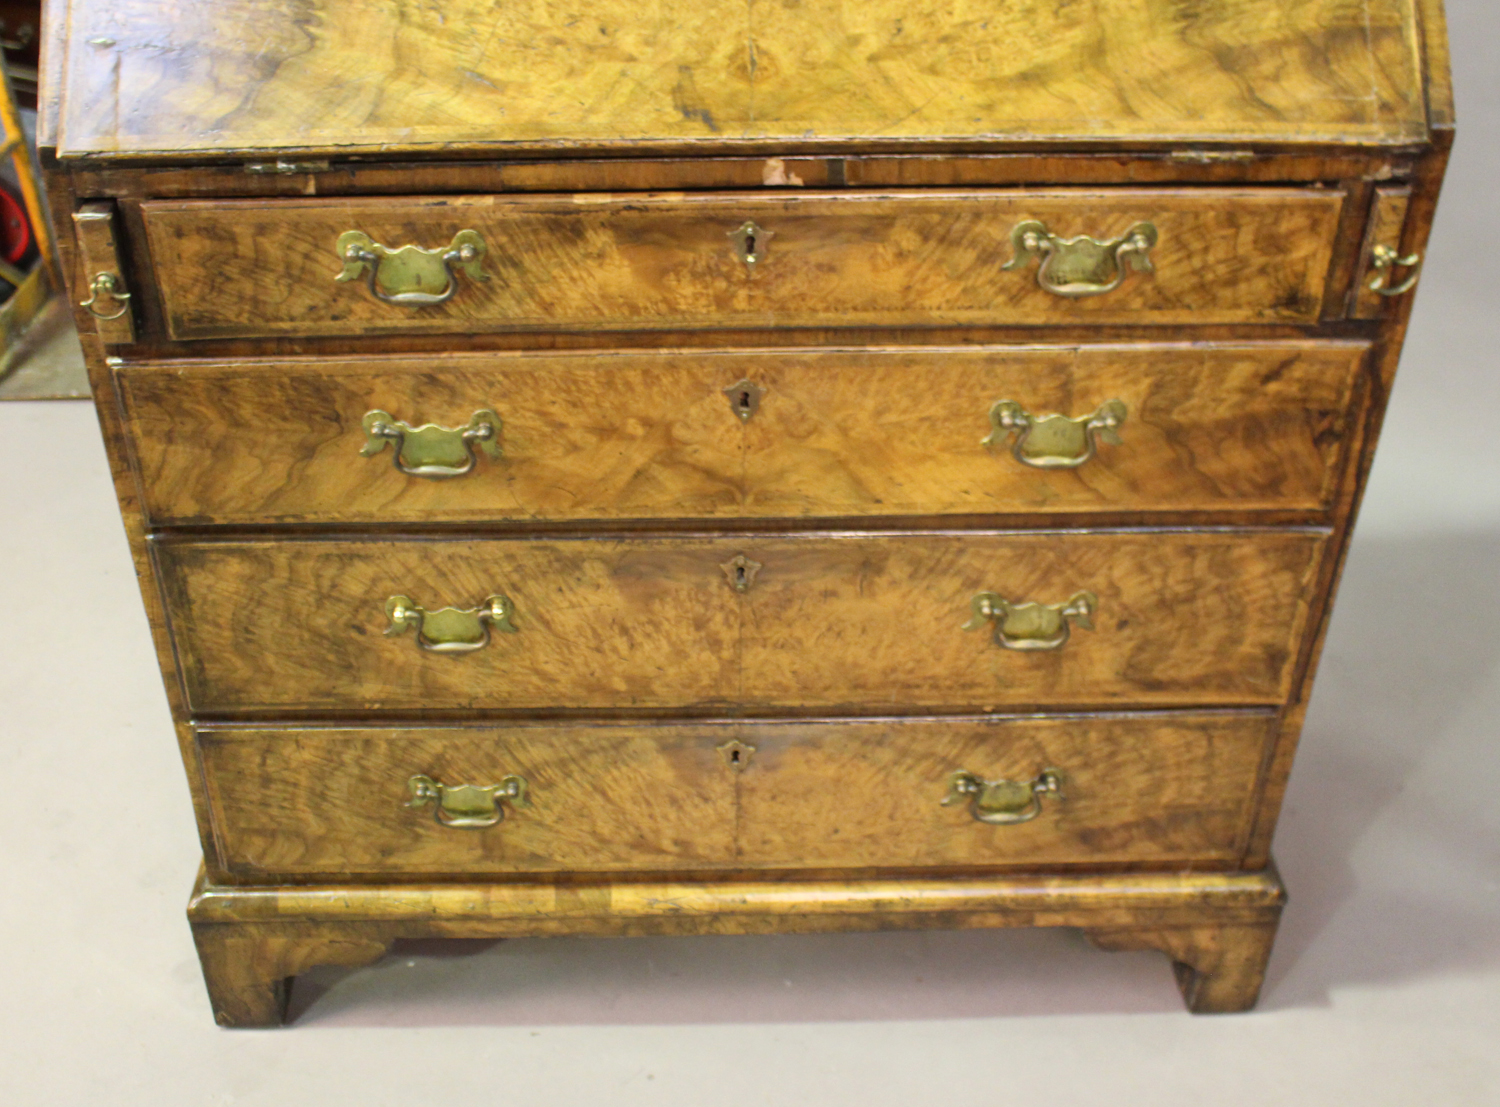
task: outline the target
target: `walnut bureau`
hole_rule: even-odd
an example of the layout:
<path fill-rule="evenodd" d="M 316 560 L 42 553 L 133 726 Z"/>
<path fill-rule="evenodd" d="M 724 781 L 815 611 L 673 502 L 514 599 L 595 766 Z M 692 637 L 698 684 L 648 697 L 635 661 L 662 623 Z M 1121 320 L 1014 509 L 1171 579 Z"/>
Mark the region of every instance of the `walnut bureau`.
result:
<path fill-rule="evenodd" d="M 399 937 L 736 933 L 922 927 L 1070 926 L 1105 948 L 1164 950 L 1192 1011 L 1239 1011 L 1255 1004 L 1284 896 L 1269 849 L 1344 554 L 1400 350 L 1454 125 L 1440 0 L 978 0 L 957 6 L 826 0 L 582 4 L 75 0 L 49 7 L 41 143 L 105 438 L 192 790 L 205 862 L 188 911 L 218 1022 L 246 1027 L 280 1022 L 289 979 L 315 964 L 372 962 Z"/>

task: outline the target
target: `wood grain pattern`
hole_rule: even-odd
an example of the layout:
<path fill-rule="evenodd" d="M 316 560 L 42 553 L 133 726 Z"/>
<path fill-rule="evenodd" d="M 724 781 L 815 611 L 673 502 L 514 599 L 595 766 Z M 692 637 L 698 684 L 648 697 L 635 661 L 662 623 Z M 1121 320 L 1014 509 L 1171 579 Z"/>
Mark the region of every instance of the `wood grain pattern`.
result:
<path fill-rule="evenodd" d="M 982 143 L 1060 138 L 1413 142 L 1427 134 L 1414 11 L 1409 0 L 1102 0 L 1086 6 L 980 0 L 922 7 L 864 0 L 711 0 L 686 8 L 659 0 L 595 3 L 585 19 L 573 7 L 548 1 L 498 10 L 480 0 L 452 0 L 441 11 L 347 0 L 224 0 L 211 6 L 156 0 L 72 0 L 59 143 L 63 156 L 278 150 L 352 151 L 530 149 L 658 145 L 693 149 L 959 141 Z"/>
<path fill-rule="evenodd" d="M 318 965 L 362 966 L 380 959 L 389 949 L 390 941 L 362 934 L 329 932 L 313 933 L 306 927 L 299 933 L 257 930 L 242 927 L 194 925 L 193 935 L 216 1023 L 231 1028 L 279 1026 L 285 1016 L 292 978 Z"/>
<path fill-rule="evenodd" d="M 727 867 L 734 859 L 734 777 L 714 748 L 730 739 L 713 727 L 521 726 L 477 729 L 377 730 L 199 730 L 198 745 L 222 867 L 236 876 L 422 873 L 440 875 L 521 872 L 710 869 Z M 409 777 L 420 773 L 448 785 L 493 785 L 510 773 L 527 780 L 527 808 L 506 807 L 505 819 L 490 829 L 459 829 L 438 825 L 431 807 L 407 809 Z"/>
<path fill-rule="evenodd" d="M 190 704 L 197 711 L 350 709 L 389 710 L 540 707 L 560 704 L 600 709 L 728 702 L 737 686 L 738 611 L 718 564 L 730 556 L 712 541 L 403 541 L 271 542 L 166 545 L 156 551 Z M 385 600 L 400 593 L 426 608 L 475 607 L 496 592 L 512 600 L 517 634 L 494 634 L 488 647 L 469 655 L 420 651 L 411 633 L 386 638 Z"/>
<path fill-rule="evenodd" d="M 573 540 L 245 541 L 165 544 L 156 551 L 190 705 L 207 712 L 267 711 L 582 708 L 834 707 L 905 712 L 924 707 L 1118 703 L 1143 705 L 1276 703 L 1285 694 L 1310 579 L 1325 539 L 1318 532 L 1207 532 Z M 987 631 L 962 632 L 974 594 L 994 590 L 1014 600 L 1056 603 L 1085 587 L 1100 596 L 1097 632 L 1079 631 L 1063 650 L 1035 654 L 1000 649 Z M 472 655 L 437 655 L 418 650 L 411 636 L 384 637 L 386 597 L 404 593 L 423 606 L 474 606 L 496 591 L 512 599 L 519 633 L 500 635 Z M 741 553 L 763 565 L 751 589 L 737 594 L 720 567 Z"/>
<path fill-rule="evenodd" d="M 1325 540 L 1314 532 L 1209 532 L 974 534 L 900 537 L 772 538 L 739 541 L 734 548 L 764 566 L 743 600 L 741 680 L 744 696 L 759 705 L 910 710 L 916 706 L 969 705 L 988 711 L 1006 705 L 1157 705 L 1277 703 L 1285 694 L 1306 605 L 1306 590 Z M 1094 632 L 1078 629 L 1060 650 L 1026 653 L 998 647 L 988 630 L 962 631 L 973 595 L 991 590 L 1015 602 L 1061 603 L 1083 588 L 1099 596 Z"/>
<path fill-rule="evenodd" d="M 151 518 L 159 525 L 782 517 L 1105 511 L 1319 510 L 1328 507 L 1350 432 L 1352 386 L 1369 347 L 1361 343 L 1263 345 L 746 352 L 680 351 L 653 353 L 124 365 L 115 370 Z M 433 481 L 402 474 L 385 454 L 361 458 L 363 414 L 377 408 L 410 422 L 460 426 L 480 407 L 500 413 L 502 458 L 461 479 Z M 1004 446 L 985 448 L 989 407 L 1000 398 L 1016 398 L 1034 412 L 1086 414 L 1108 399 L 1121 399 L 1129 410 L 1121 448 L 1106 448 L 1078 470 L 1042 470 L 1019 464 Z M 753 419 L 742 425 L 723 390 L 745 378 L 767 390 Z"/>
<path fill-rule="evenodd" d="M 1120 715 L 1055 718 L 742 725 L 738 738 L 755 749 L 738 777 L 738 858 L 753 867 L 850 869 L 866 866 L 922 868 L 947 865 L 1019 868 L 1084 864 L 1217 865 L 1231 868 L 1238 859 L 1250 818 L 1260 760 L 1274 732 L 1273 715 L 1245 714 Z M 1045 798 L 1035 820 L 1010 826 L 988 825 L 974 820 L 966 804 L 942 807 L 948 774 L 965 769 L 985 779 L 1029 781 L 1051 766 L 1065 774 L 1062 799 Z"/>
<path fill-rule="evenodd" d="M 454 357 L 230 363 L 186 366 L 179 361 L 121 367 L 116 374 L 143 474 L 148 512 L 156 523 L 407 522 L 736 516 L 744 499 L 744 431 L 720 388 L 734 382 L 737 362 L 717 370 L 715 353 L 672 356 Z M 397 471 L 391 451 L 363 458 L 365 412 L 382 409 L 413 426 L 429 422 L 460 428 L 482 407 L 496 411 L 502 421 L 499 460 L 485 459 L 466 477 L 432 481 Z"/>
<path fill-rule="evenodd" d="M 1274 918 L 1240 925 L 1185 927 L 1146 927 L 1126 929 L 1087 928 L 1085 934 L 1097 947 L 1108 950 L 1159 950 L 1171 957 L 1178 984 L 1190 1012 L 1208 1014 L 1244 1012 L 1256 1006 L 1279 921 Z"/>
<path fill-rule="evenodd" d="M 202 339 L 265 335 L 359 335 L 557 328 L 614 329 L 1103 323 L 1310 323 L 1318 318 L 1343 195 L 1335 190 L 1253 189 L 785 194 L 770 193 L 539 197 L 480 196 L 377 200 L 147 201 L 141 205 L 171 338 Z M 468 282 L 444 305 L 416 308 L 379 302 L 359 281 L 338 284 L 337 238 L 353 228 L 389 246 L 446 247 L 459 230 L 474 229 L 486 239 L 488 282 Z M 1159 228 L 1153 273 L 1133 273 L 1112 294 L 1065 299 L 1039 288 L 1034 270 L 1006 271 L 1014 226 L 1040 219 L 1057 235 L 1111 238 L 1146 220 Z M 751 218 L 773 236 L 753 274 L 735 252 L 729 234 Z"/>
<path fill-rule="evenodd" d="M 1286 896 L 1277 873 L 1268 871 L 1225 874 L 1030 874 L 873 880 L 651 881 L 405 885 L 399 888 L 352 884 L 242 887 L 198 883 L 188 909 L 216 1016 L 227 1025 L 276 1025 L 284 1011 L 284 978 L 318 963 L 357 963 L 370 960 L 397 938 L 495 938 L 568 934 L 606 935 L 812 933 L 825 931 L 1034 926 L 1080 926 L 1105 948 L 1158 948 L 1195 967 L 1203 997 L 1224 1000 L 1259 987 L 1244 969 L 1253 964 L 1254 932 L 1273 930 Z M 1218 986 L 1214 972 L 1229 972 L 1228 988 Z"/>
<path fill-rule="evenodd" d="M 412 875 L 754 869 L 888 869 L 942 866 L 1023 868 L 1088 864 L 1233 866 L 1248 828 L 1259 765 L 1276 723 L 1270 712 L 1026 719 L 886 720 L 851 723 L 738 723 L 512 726 L 407 730 L 206 728 L 198 731 L 198 752 L 210 799 L 219 870 L 237 879 L 293 876 Z M 962 768 L 990 778 L 1029 779 L 1049 765 L 1066 771 L 1065 794 L 1031 822 L 1003 828 L 977 823 L 964 806 L 941 806 L 948 774 Z M 528 781 L 529 806 L 482 830 L 439 827 L 430 810 L 407 810 L 407 779 L 417 772 L 447 784 L 491 784 L 514 772 Z M 741 766 L 731 766 L 718 750 L 733 740 L 750 747 Z"/>
<path fill-rule="evenodd" d="M 1252 509 L 1324 509 L 1331 499 L 1352 417 L 1352 387 L 1367 350 L 1359 344 L 1169 345 L 1143 344 L 1073 348 L 961 350 L 933 356 L 916 353 L 810 358 L 784 352 L 745 373 L 767 391 L 746 430 L 745 515 L 803 516 Z M 1087 415 L 1109 399 L 1121 399 L 1129 410 L 1120 448 L 1104 446 L 1080 468 L 1043 470 L 1019 463 L 1004 444 L 984 448 L 990 405 L 1001 398 L 1015 399 L 1033 414 Z"/>

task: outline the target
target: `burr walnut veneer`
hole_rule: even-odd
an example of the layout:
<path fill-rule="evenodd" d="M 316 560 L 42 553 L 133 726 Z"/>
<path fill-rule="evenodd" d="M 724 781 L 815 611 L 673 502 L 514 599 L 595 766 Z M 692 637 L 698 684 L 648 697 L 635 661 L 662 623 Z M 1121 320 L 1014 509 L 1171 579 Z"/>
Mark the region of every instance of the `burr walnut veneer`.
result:
<path fill-rule="evenodd" d="M 1073 926 L 1104 948 L 1164 950 L 1193 1011 L 1242 1011 L 1255 1003 L 1284 896 L 1269 850 L 1337 580 L 1399 352 L 1454 126 L 1440 0 L 980 0 L 954 5 L 825 0 L 493 4 L 249 0 L 60 0 L 49 7 L 40 137 L 103 429 L 190 781 L 205 862 L 188 910 L 217 1020 L 238 1027 L 279 1022 L 290 977 L 318 963 L 364 964 L 402 937 L 744 933 L 914 927 Z"/>

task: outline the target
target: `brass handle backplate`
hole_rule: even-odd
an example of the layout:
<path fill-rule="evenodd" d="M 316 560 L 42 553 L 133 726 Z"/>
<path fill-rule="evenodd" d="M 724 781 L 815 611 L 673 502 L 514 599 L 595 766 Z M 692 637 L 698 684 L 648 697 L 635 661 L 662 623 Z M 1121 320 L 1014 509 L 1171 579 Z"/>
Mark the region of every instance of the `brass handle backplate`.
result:
<path fill-rule="evenodd" d="M 349 230 L 340 235 L 336 243 L 336 251 L 344 266 L 335 281 L 348 282 L 364 274 L 370 293 L 384 303 L 406 306 L 430 306 L 446 303 L 458 290 L 457 269 L 474 281 L 489 280 L 481 265 L 486 248 L 482 235 L 472 230 L 459 231 L 447 248 L 428 249 L 412 245 L 392 248 L 376 242 L 364 232 Z"/>
<path fill-rule="evenodd" d="M 419 809 L 430 803 L 434 804 L 434 819 L 442 826 L 463 829 L 480 829 L 496 825 L 506 817 L 501 801 L 506 801 L 516 808 L 530 807 L 526 779 L 516 775 L 507 775 L 498 784 L 489 786 L 465 785 L 447 786 L 426 775 L 417 774 L 408 779 L 410 798 L 406 804 L 408 808 Z"/>
<path fill-rule="evenodd" d="M 1097 595 L 1089 591 L 1080 591 L 1064 603 L 1045 605 L 1032 602 L 1014 603 L 991 591 L 975 595 L 971 601 L 972 617 L 964 626 L 963 630 L 975 630 L 993 621 L 995 642 L 1003 648 L 1021 651 L 1046 651 L 1059 649 L 1068 641 L 1072 623 L 1092 631 L 1092 616 L 1098 605 Z"/>
<path fill-rule="evenodd" d="M 1031 781 L 986 780 L 973 773 L 962 770 L 952 773 L 948 778 L 948 793 L 941 802 L 946 807 L 969 799 L 971 813 L 976 820 L 993 825 L 1011 825 L 1030 821 L 1042 812 L 1041 797 L 1046 794 L 1062 798 L 1063 773 L 1054 768 L 1047 768 Z"/>
<path fill-rule="evenodd" d="M 1002 268 L 1006 270 L 1022 270 L 1033 260 L 1039 260 L 1037 279 L 1039 286 L 1048 292 L 1066 298 L 1081 298 L 1109 293 L 1121 285 L 1129 268 L 1143 273 L 1155 271 L 1148 253 L 1158 242 L 1158 229 L 1150 222 L 1138 222 L 1118 238 L 1102 242 L 1086 235 L 1064 240 L 1051 232 L 1043 222 L 1028 221 L 1015 226 L 1011 236 L 1014 258 Z"/>
<path fill-rule="evenodd" d="M 123 280 L 114 273 L 102 272 L 96 274 L 90 284 L 90 296 L 79 304 L 100 320 L 113 320 L 123 317 L 129 309 L 130 294 L 126 289 Z M 119 304 L 118 310 L 108 313 L 100 310 L 99 301 L 101 297 L 107 297 Z"/>
<path fill-rule="evenodd" d="M 1401 257 L 1396 249 L 1382 244 L 1373 247 L 1371 265 L 1373 271 L 1368 283 L 1369 290 L 1385 297 L 1396 297 L 1411 291 L 1419 281 L 1422 257 L 1419 253 Z M 1411 269 L 1410 273 L 1406 280 L 1395 286 L 1388 286 L 1388 282 L 1394 277 L 1393 270 L 1397 267 Z"/>
<path fill-rule="evenodd" d="M 415 426 L 397 420 L 384 410 L 372 410 L 363 417 L 362 425 L 367 439 L 361 450 L 362 456 L 373 456 L 391 444 L 395 468 L 404 474 L 433 479 L 441 479 L 462 476 L 473 470 L 477 462 L 476 448 L 495 460 L 501 456 L 499 437 L 503 421 L 492 409 L 475 410 L 467 426 L 452 428 L 431 424 Z"/>
<path fill-rule="evenodd" d="M 1119 399 L 1110 399 L 1089 415 L 1074 417 L 1052 414 L 1033 416 L 1015 401 L 1003 399 L 996 402 L 990 410 L 991 432 L 982 442 L 987 446 L 1001 445 L 1014 435 L 1011 450 L 1014 457 L 1026 465 L 1046 469 L 1079 467 L 1095 456 L 1098 441 L 1117 447 L 1122 444 L 1117 430 L 1127 418 L 1127 406 Z"/>
<path fill-rule="evenodd" d="M 492 627 L 506 633 L 518 633 L 511 620 L 513 606 L 507 597 L 497 594 L 489 596 L 480 607 L 469 609 L 445 608 L 429 611 L 418 606 L 406 595 L 393 595 L 386 601 L 385 612 L 390 624 L 384 632 L 387 636 L 399 635 L 410 629 L 415 631 L 417 644 L 423 650 L 441 653 L 467 653 L 481 649 L 489 643 Z"/>

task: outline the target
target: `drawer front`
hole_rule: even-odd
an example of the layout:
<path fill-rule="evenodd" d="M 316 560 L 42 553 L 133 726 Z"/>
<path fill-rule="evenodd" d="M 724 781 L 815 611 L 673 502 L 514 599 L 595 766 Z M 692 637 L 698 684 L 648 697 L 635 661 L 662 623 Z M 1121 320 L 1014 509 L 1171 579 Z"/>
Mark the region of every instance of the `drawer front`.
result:
<path fill-rule="evenodd" d="M 758 866 L 795 868 L 1060 865 L 1074 863 L 1233 863 L 1250 828 L 1261 757 L 1276 733 L 1273 713 L 1242 713 L 789 724 L 748 728 L 742 742 L 754 747 L 738 777 L 738 856 Z M 1033 783 L 1048 770 L 1057 770 L 1058 793 L 1043 792 L 1024 805 L 974 805 L 975 793 L 953 794 L 952 775 L 962 772 L 983 783 Z M 998 824 L 978 817 L 1025 820 Z"/>
<path fill-rule="evenodd" d="M 737 690 L 738 606 L 718 564 L 733 556 L 709 541 L 408 541 L 294 541 L 166 545 L 156 552 L 190 705 L 197 711 L 305 709 L 423 710 L 560 707 L 607 709 L 725 703 Z M 387 608 L 397 595 L 428 611 L 477 609 L 493 595 L 508 601 L 514 634 L 488 623 L 488 644 L 470 653 L 423 649 L 412 621 L 396 635 Z M 431 645 L 441 645 L 445 628 L 425 625 L 421 635 Z"/>
<path fill-rule="evenodd" d="M 1202 532 L 1017 534 L 991 537 L 948 535 L 813 540 L 778 538 L 741 542 L 738 548 L 761 567 L 745 596 L 740 649 L 741 686 L 759 704 L 837 708 L 880 707 L 897 713 L 912 705 L 971 706 L 988 711 L 1011 705 L 1055 706 L 1106 703 L 1132 705 L 1277 703 L 1284 699 L 1324 536 L 1305 532 L 1234 533 Z M 1064 606 L 1084 592 L 1092 594 L 1091 630 L 1063 615 L 1068 633 L 1044 636 L 1051 648 L 1013 648 L 1029 641 L 1022 636 L 1000 645 L 1000 620 L 975 619 L 975 599 L 989 593 L 1015 605 Z M 1036 611 L 1015 611 L 1018 620 L 1053 618 Z"/>
<path fill-rule="evenodd" d="M 196 739 L 221 864 L 235 875 L 466 874 L 562 870 L 885 869 L 942 866 L 1032 867 L 1106 863 L 1227 865 L 1236 860 L 1249 825 L 1260 759 L 1274 731 L 1274 714 L 1253 712 L 1010 719 L 999 718 L 790 724 L 570 725 L 395 730 L 206 728 Z M 945 805 L 955 771 L 980 779 L 1029 781 L 1048 768 L 1061 773 L 1060 794 L 1041 794 L 1036 807 L 1006 814 L 1026 821 L 999 825 L 979 820 L 970 795 Z M 524 805 L 489 790 L 514 777 L 524 781 Z"/>
<path fill-rule="evenodd" d="M 212 729 L 198 731 L 197 746 L 217 845 L 225 868 L 234 873 L 465 873 L 520 871 L 715 868 L 734 858 L 734 779 L 703 730 L 667 727 L 553 726 L 473 729 L 455 728 L 410 730 Z M 460 793 L 464 784 L 487 790 L 514 776 L 526 782 L 523 799 Z M 413 776 L 433 781 L 426 800 L 413 793 Z"/>
<path fill-rule="evenodd" d="M 692 517 L 872 516 L 1025 512 L 1327 510 L 1353 422 L 1352 387 L 1368 346 L 1362 343 L 1270 343 L 1200 347 L 1176 345 L 844 351 L 670 352 L 636 354 L 448 357 L 440 363 L 406 359 L 131 365 L 116 370 L 151 519 L 159 523 L 405 522 Z M 1060 414 L 1074 427 L 1113 402 L 1123 415 L 1115 446 L 1087 426 L 1059 446 L 1038 445 Z M 429 422 L 445 426 L 446 473 L 469 470 L 454 480 L 417 475 L 426 460 L 413 430 Z M 495 457 L 462 436 L 479 410 L 496 413 Z M 376 410 L 407 426 L 400 439 L 371 442 L 365 418 Z M 1027 423 L 997 430 L 999 406 L 1009 399 Z"/>
<path fill-rule="evenodd" d="M 1285 695 L 1311 582 L 1325 539 L 1321 533 L 1213 531 L 612 540 L 172 542 L 156 550 L 190 703 L 198 711 L 700 708 L 737 704 L 905 712 L 922 706 L 1255 704 L 1279 702 Z M 498 623 L 441 612 L 430 625 L 413 623 L 409 608 L 478 610 L 491 596 L 503 597 Z M 1005 618 L 962 630 L 986 592 L 1018 606 Z M 489 641 L 471 652 L 440 652 L 419 646 L 476 645 L 484 632 Z M 1023 607 L 1033 604 L 1067 607 L 1071 614 Z"/>
<path fill-rule="evenodd" d="M 169 334 L 174 339 L 390 333 L 461 333 L 523 329 L 668 329 L 1043 324 L 1312 323 L 1320 314 L 1343 195 L 1330 190 L 1266 189 L 1005 191 L 813 194 L 604 195 L 257 201 L 147 201 L 141 207 Z M 1022 224 L 1043 226 L 1036 251 L 1012 243 Z M 1141 224 L 1150 224 L 1154 246 L 1119 250 Z M 349 232 L 359 232 L 355 259 L 345 266 Z"/>

